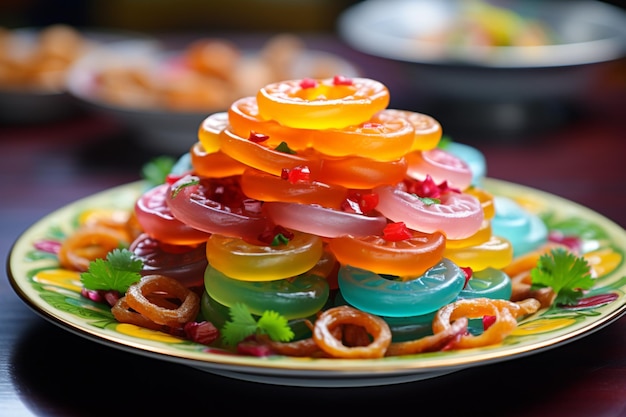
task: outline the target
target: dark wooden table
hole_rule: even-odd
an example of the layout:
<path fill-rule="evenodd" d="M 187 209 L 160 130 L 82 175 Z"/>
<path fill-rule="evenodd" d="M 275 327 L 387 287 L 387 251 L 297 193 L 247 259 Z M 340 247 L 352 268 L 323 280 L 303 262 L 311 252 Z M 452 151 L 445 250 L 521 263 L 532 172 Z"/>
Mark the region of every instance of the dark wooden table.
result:
<path fill-rule="evenodd" d="M 395 414 L 401 411 L 422 416 L 427 408 L 432 415 L 557 416 L 626 417 L 626 317 L 581 339 L 545 351 L 501 363 L 477 367 L 433 379 L 390 386 L 339 389 L 284 387 L 237 381 L 179 365 L 121 351 L 85 339 L 53 325 L 34 313 L 11 289 L 5 272 L 0 282 L 0 416 L 10 416 L 211 415 L 352 415 Z M 51 211 L 90 194 L 139 179 L 139 167 L 153 156 L 133 143 L 133 137 L 122 126 L 98 115 L 83 113 L 65 120 L 43 125 L 0 125 L 0 255 L 5 263 L 12 244 L 25 229 Z M 478 147 L 487 157 L 489 176 L 531 186 L 580 203 L 615 221 L 622 229 L 626 224 L 626 78 L 618 76 L 601 83 L 573 118 L 553 129 L 504 137 L 494 131 L 477 139 L 456 135 L 453 139 Z M 391 66 L 359 54 L 336 42 L 321 45 L 357 61 L 371 77 L 382 79 Z M 621 63 L 617 73 L 625 73 Z M 402 91 L 391 91 L 399 98 Z"/>

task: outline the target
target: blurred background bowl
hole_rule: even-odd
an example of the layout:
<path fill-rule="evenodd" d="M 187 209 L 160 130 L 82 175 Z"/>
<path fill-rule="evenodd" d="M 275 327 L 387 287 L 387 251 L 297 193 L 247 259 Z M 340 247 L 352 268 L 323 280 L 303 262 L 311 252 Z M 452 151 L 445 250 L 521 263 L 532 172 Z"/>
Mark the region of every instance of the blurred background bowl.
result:
<path fill-rule="evenodd" d="M 0 28 L 0 123 L 5 124 L 45 123 L 61 120 L 79 114 L 80 108 L 72 97 L 66 93 L 66 77 L 74 63 L 89 52 L 103 46 L 137 37 L 147 39 L 147 35 L 142 35 L 132 32 L 103 29 L 99 30 L 94 29 L 84 30 L 64 24 L 55 24 L 42 27 L 27 27 L 12 29 Z"/>
<path fill-rule="evenodd" d="M 347 44 L 359 51 L 374 56 L 403 63 L 405 87 L 411 91 L 411 102 L 400 104 L 436 114 L 445 126 L 455 131 L 480 133 L 485 130 L 515 133 L 526 130 L 547 128 L 568 118 L 584 93 L 594 86 L 601 74 L 602 64 L 620 59 L 626 55 L 626 15 L 622 9 L 599 1 L 579 0 L 518 0 L 514 1 L 450 0 L 366 0 L 347 8 L 338 20 L 338 32 Z M 539 28 L 546 37 L 529 40 L 512 30 L 531 23 L 535 32 Z"/>
<path fill-rule="evenodd" d="M 139 146 L 156 154 L 180 155 L 187 152 L 198 139 L 197 134 L 201 122 L 211 113 L 226 111 L 232 102 L 240 97 L 256 95 L 258 89 L 268 83 L 285 79 L 310 77 L 315 78 L 331 77 L 340 74 L 351 77 L 359 75 L 361 71 L 349 61 L 331 53 L 308 48 L 297 35 L 279 34 L 268 39 L 266 43 L 257 49 L 243 49 L 233 41 L 220 38 L 196 37 L 170 45 L 148 42 L 122 42 L 89 53 L 74 65 L 68 77 L 68 92 L 91 111 L 113 118 L 131 132 L 130 136 Z"/>

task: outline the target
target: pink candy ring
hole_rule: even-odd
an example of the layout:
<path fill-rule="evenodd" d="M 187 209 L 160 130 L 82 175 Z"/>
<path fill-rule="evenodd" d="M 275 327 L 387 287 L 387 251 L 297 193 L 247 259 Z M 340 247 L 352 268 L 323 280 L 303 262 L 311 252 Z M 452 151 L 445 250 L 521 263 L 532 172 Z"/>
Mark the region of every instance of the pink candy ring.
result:
<path fill-rule="evenodd" d="M 255 239 L 265 230 L 268 221 L 260 212 L 260 204 L 249 199 L 241 192 L 238 182 L 232 177 L 224 179 L 201 179 L 195 176 L 187 175 L 170 186 L 166 194 L 166 202 L 172 213 L 176 218 L 188 226 L 204 232 L 212 234 L 217 233 L 225 236 Z M 222 202 L 218 200 L 227 200 Z"/>
<path fill-rule="evenodd" d="M 359 237 L 371 235 L 381 235 L 387 221 L 385 217 L 380 215 L 372 216 L 345 212 L 315 205 L 281 202 L 266 202 L 263 207 L 264 211 L 273 222 L 287 228 L 313 234 L 327 238 L 331 238 L 348 235 Z"/>
<path fill-rule="evenodd" d="M 392 186 L 382 186 L 373 189 L 379 196 L 379 202 L 376 209 L 385 216 L 394 222 L 404 222 L 408 228 L 428 233 L 439 231 L 443 232 L 448 239 L 462 239 L 472 236 L 482 227 L 484 218 L 481 203 L 477 198 L 468 194 L 449 192 L 445 193 L 440 197 L 439 202 L 431 202 Z"/>
<path fill-rule="evenodd" d="M 447 181 L 450 187 L 458 188 L 464 190 L 471 185 L 473 177 L 472 171 L 467 163 L 461 159 L 446 151 L 438 148 L 425 151 L 415 151 L 408 153 L 405 157 L 408 165 L 407 170 L 407 175 L 412 178 L 422 180 L 429 174 L 436 183 Z"/>

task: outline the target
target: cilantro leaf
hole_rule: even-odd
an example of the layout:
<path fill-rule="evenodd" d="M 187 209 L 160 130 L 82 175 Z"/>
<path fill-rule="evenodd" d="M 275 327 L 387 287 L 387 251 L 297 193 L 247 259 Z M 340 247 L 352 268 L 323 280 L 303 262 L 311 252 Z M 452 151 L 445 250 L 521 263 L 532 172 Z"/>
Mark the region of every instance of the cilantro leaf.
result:
<path fill-rule="evenodd" d="M 274 311 L 269 310 L 265 311 L 257 321 L 251 313 L 246 305 L 242 303 L 236 303 L 230 309 L 231 320 L 226 322 L 221 331 L 225 344 L 234 346 L 248 337 L 256 333 L 267 334 L 272 340 L 285 342 L 293 339 L 294 334 L 285 317 Z"/>
<path fill-rule="evenodd" d="M 174 167 L 175 161 L 172 157 L 166 156 L 161 156 L 151 160 L 142 166 L 141 172 L 144 179 L 150 184 L 156 186 L 164 183 L 168 175 Z"/>
<path fill-rule="evenodd" d="M 106 260 L 100 258 L 90 262 L 88 270 L 80 275 L 81 282 L 86 289 L 93 290 L 113 290 L 121 293 L 125 293 L 130 285 L 134 284 L 142 278 L 140 272 L 143 266 L 143 262 L 135 257 L 131 250 L 125 249 L 115 249 L 108 253 Z"/>
<path fill-rule="evenodd" d="M 583 295 L 583 291 L 591 288 L 594 284 L 594 280 L 591 275 L 591 267 L 583 257 L 579 257 L 564 248 L 555 248 L 548 253 L 541 256 L 536 267 L 531 270 L 532 286 L 533 289 L 545 287 L 551 287 L 556 295 L 555 303 L 567 305 L 575 303 Z"/>
<path fill-rule="evenodd" d="M 244 304 L 240 303 L 235 303 L 230 309 L 231 320 L 226 322 L 221 332 L 223 339 L 227 345 L 235 346 L 238 343 L 256 332 L 257 328 L 257 322 Z"/>
<path fill-rule="evenodd" d="M 262 332 L 267 333 L 272 340 L 283 342 L 287 342 L 293 339 L 294 334 L 291 328 L 289 327 L 287 319 L 274 311 L 268 310 L 263 312 L 257 323 L 258 327 Z"/>

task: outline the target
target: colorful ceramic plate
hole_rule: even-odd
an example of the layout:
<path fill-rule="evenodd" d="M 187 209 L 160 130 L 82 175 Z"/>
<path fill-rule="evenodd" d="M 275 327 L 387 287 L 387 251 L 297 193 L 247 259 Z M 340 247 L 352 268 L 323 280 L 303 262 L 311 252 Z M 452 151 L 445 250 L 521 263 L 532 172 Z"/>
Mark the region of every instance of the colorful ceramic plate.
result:
<path fill-rule="evenodd" d="M 598 272 L 597 284 L 586 296 L 586 301 L 575 308 L 555 308 L 540 311 L 520 321 L 518 328 L 499 345 L 466 350 L 439 352 L 370 360 L 308 359 L 277 356 L 262 358 L 207 351 L 208 347 L 161 333 L 116 322 L 107 307 L 81 297 L 79 274 L 59 269 L 53 247 L 75 228 L 85 210 L 113 208 L 129 209 L 145 186 L 140 182 L 124 185 L 77 201 L 46 216 L 26 231 L 13 246 L 8 265 L 10 280 L 15 291 L 34 311 L 58 326 L 94 341 L 133 353 L 182 364 L 213 373 L 243 380 L 284 385 L 332 387 L 384 385 L 426 379 L 477 366 L 517 358 L 560 346 L 590 334 L 617 320 L 626 312 L 626 266 L 623 261 L 626 248 L 626 231 L 612 221 L 584 207 L 550 194 L 498 180 L 486 179 L 483 186 L 494 194 L 513 198 L 540 215 L 551 230 L 558 230 L 569 236 L 574 235 L 582 237 L 582 250 Z"/>

